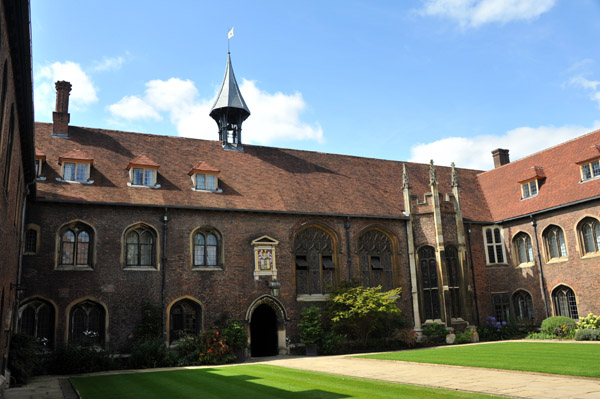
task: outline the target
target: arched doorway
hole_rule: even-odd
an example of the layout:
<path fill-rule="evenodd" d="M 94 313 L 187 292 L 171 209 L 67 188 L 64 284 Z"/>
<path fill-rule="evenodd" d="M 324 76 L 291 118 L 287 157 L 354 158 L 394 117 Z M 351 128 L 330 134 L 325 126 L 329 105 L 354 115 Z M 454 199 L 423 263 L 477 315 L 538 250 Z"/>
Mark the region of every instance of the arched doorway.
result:
<path fill-rule="evenodd" d="M 277 319 L 276 314 L 273 308 L 267 304 L 263 303 L 254 309 L 252 313 L 250 325 L 251 334 L 251 356 L 256 357 L 273 356 L 278 355 Z"/>

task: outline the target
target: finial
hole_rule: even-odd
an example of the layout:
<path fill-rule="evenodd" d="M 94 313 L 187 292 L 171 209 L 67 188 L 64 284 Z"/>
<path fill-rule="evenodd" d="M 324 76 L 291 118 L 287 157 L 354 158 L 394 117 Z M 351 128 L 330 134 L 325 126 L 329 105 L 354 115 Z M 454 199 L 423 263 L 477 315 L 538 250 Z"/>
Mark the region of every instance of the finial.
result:
<path fill-rule="evenodd" d="M 409 178 L 406 168 L 405 164 L 403 164 L 403 183 L 402 188 L 405 189 L 410 189 Z"/>
<path fill-rule="evenodd" d="M 437 185 L 438 181 L 437 180 L 437 176 L 433 160 L 430 160 L 430 185 Z"/>
<path fill-rule="evenodd" d="M 452 162 L 451 165 L 451 186 L 452 188 L 459 187 L 458 180 L 457 172 L 456 171 L 454 162 Z"/>

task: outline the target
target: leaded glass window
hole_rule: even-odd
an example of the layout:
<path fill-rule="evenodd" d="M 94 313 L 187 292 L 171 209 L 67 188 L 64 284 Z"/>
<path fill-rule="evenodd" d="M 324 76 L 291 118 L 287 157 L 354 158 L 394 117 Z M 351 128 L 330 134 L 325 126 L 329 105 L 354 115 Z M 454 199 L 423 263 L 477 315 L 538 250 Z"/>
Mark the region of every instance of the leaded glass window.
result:
<path fill-rule="evenodd" d="M 384 232 L 374 229 L 367 231 L 360 236 L 358 242 L 358 249 L 361 285 L 367 287 L 373 287 L 381 285 L 384 290 L 389 290 L 394 288 L 393 273 L 393 249 L 391 240 Z"/>
<path fill-rule="evenodd" d="M 573 290 L 565 286 L 558 286 L 553 292 L 553 297 L 555 312 L 556 316 L 564 316 L 569 317 L 573 319 L 578 319 L 578 313 L 576 299 Z"/>
<path fill-rule="evenodd" d="M 199 305 L 189 300 L 182 300 L 173 305 L 170 312 L 170 341 L 173 342 L 187 335 L 195 335 L 200 332 L 201 324 L 201 309 Z"/>
<path fill-rule="evenodd" d="M 19 332 L 29 335 L 38 339 L 40 343 L 44 344 L 43 338 L 45 340 L 45 345 L 53 343 L 54 329 L 54 307 L 45 301 L 39 300 L 33 300 L 20 307 L 19 315 Z"/>
<path fill-rule="evenodd" d="M 534 318 L 532 299 L 530 294 L 525 291 L 517 291 L 513 296 L 513 305 L 516 318 L 521 321 L 533 320 Z"/>
<path fill-rule="evenodd" d="M 583 245 L 584 254 L 592 253 L 600 251 L 600 222 L 593 218 L 585 218 L 579 225 L 580 236 Z"/>
<path fill-rule="evenodd" d="M 129 231 L 126 235 L 126 266 L 156 266 L 155 255 L 156 248 L 155 245 L 155 233 L 150 228 L 144 227 L 139 227 Z"/>
<path fill-rule="evenodd" d="M 209 230 L 202 230 L 195 233 L 193 237 L 193 242 L 194 266 L 216 266 L 220 265 L 219 246 L 219 237 L 215 231 Z"/>
<path fill-rule="evenodd" d="M 435 249 L 430 246 L 426 246 L 419 249 L 418 254 L 418 259 L 420 271 L 421 283 L 421 292 L 424 322 L 426 320 L 441 319 L 441 311 L 439 294 L 438 277 L 437 265 L 435 253 Z"/>
<path fill-rule="evenodd" d="M 550 226 L 545 230 L 544 235 L 544 239 L 545 241 L 549 259 L 553 259 L 567 256 L 567 252 L 566 245 L 563 232 L 561 228 L 557 226 Z"/>
<path fill-rule="evenodd" d="M 487 264 L 493 264 L 504 263 L 504 255 L 503 240 L 500 228 L 498 227 L 484 227 L 484 233 L 486 246 Z"/>
<path fill-rule="evenodd" d="M 90 246 L 91 240 L 91 228 L 79 223 L 78 224 L 72 225 L 63 230 L 60 237 L 60 264 L 77 266 L 90 265 L 90 254 L 91 250 Z"/>
<path fill-rule="evenodd" d="M 102 345 L 104 342 L 106 315 L 104 308 L 100 304 L 90 301 L 86 301 L 77 305 L 71 310 L 70 321 L 71 324 L 69 341 L 73 343 L 92 345 Z"/>
<path fill-rule="evenodd" d="M 530 236 L 525 233 L 520 233 L 515 236 L 514 241 L 517 251 L 517 258 L 518 264 L 530 263 L 534 261 L 533 254 L 533 250 Z"/>
<path fill-rule="evenodd" d="M 293 242 L 293 249 L 296 259 L 296 289 L 297 295 L 321 295 L 327 293 L 327 287 L 334 285 L 335 279 L 335 268 L 333 240 L 331 235 L 322 229 L 315 227 L 309 227 L 302 230 L 295 235 Z"/>

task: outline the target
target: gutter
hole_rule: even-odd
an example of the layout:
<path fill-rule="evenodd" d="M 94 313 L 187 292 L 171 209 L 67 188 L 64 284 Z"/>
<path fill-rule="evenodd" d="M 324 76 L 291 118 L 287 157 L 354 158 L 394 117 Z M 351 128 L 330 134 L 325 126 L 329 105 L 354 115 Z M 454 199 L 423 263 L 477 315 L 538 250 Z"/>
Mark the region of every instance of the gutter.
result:
<path fill-rule="evenodd" d="M 560 205 L 529 213 L 501 220 L 494 223 L 496 224 L 500 224 L 520 219 L 525 218 L 530 218 L 533 216 L 552 211 L 572 206 L 596 200 L 600 200 L 600 195 L 596 196 Z"/>
<path fill-rule="evenodd" d="M 542 261 L 539 244 L 537 229 L 537 222 L 532 213 L 530 216 L 532 225 L 534 229 L 534 233 L 536 242 L 536 246 L 538 259 L 540 272 L 540 288 L 544 305 L 545 313 L 545 318 L 548 318 L 549 316 L 548 302 L 546 293 L 545 278 L 544 280 Z"/>
<path fill-rule="evenodd" d="M 162 238 L 161 265 L 161 301 L 162 313 L 163 335 L 163 341 L 167 344 L 167 337 L 166 314 L 166 305 L 165 301 L 166 295 L 166 265 L 167 261 L 166 248 L 167 240 L 168 224 L 168 219 L 167 212 L 169 208 L 165 207 L 165 212 L 163 216 Z"/>

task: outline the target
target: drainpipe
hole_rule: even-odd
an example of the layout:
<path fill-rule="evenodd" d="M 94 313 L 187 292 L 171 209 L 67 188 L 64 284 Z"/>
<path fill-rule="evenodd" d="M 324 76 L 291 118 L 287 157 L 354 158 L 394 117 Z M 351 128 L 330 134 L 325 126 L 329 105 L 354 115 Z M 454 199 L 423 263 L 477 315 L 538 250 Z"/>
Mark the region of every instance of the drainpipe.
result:
<path fill-rule="evenodd" d="M 534 233 L 535 237 L 537 253 L 539 265 L 540 272 L 539 277 L 540 275 L 540 286 L 545 312 L 545 318 L 549 317 L 548 301 L 547 301 L 545 281 L 544 277 L 543 272 L 542 260 L 539 246 L 539 242 L 537 230 L 537 222 L 533 215 L 530 215 L 531 223 L 534 229 Z"/>
<path fill-rule="evenodd" d="M 168 225 L 167 227 L 168 219 L 167 213 L 168 209 L 165 206 L 165 212 L 163 216 L 162 241 L 162 257 L 161 261 L 162 265 L 162 269 L 161 292 L 162 316 L 163 330 L 163 341 L 167 343 L 166 309 L 165 299 L 166 297 L 166 268 L 167 258 L 166 253 L 167 237 Z"/>
<path fill-rule="evenodd" d="M 349 276 L 349 281 L 352 281 L 351 259 L 351 254 L 350 233 L 350 218 L 348 215 L 347 218 L 344 224 L 346 239 L 347 247 L 347 265 Z"/>
<path fill-rule="evenodd" d="M 470 269 L 471 269 L 473 284 L 473 295 L 475 304 L 475 308 L 477 324 L 480 325 L 480 318 L 479 314 L 477 294 L 476 285 L 476 281 L 474 267 L 472 250 L 471 243 L 471 224 L 470 222 L 467 231 L 467 237 L 469 252 Z"/>

